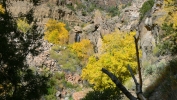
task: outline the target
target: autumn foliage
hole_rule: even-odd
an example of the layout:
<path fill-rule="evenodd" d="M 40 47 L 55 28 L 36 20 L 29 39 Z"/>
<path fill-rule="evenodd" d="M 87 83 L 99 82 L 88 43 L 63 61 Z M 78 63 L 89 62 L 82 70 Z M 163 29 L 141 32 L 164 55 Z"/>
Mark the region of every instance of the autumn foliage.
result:
<path fill-rule="evenodd" d="M 22 32 L 24 33 L 28 33 L 27 32 L 31 27 L 28 23 L 26 19 L 18 19 L 17 22 L 17 29 Z"/>
<path fill-rule="evenodd" d="M 71 51 L 76 53 L 78 55 L 79 59 L 85 63 L 86 63 L 86 62 L 88 59 L 93 53 L 93 46 L 90 41 L 91 40 L 84 39 L 79 42 L 74 43 L 70 45 Z"/>
<path fill-rule="evenodd" d="M 172 55 L 177 53 L 177 40 L 176 42 L 177 38 L 177 9 L 176 11 L 177 7 L 175 6 L 177 3 L 177 1 L 173 0 L 164 0 L 164 6 L 163 10 L 166 14 L 164 15 L 157 21 L 159 25 L 163 31 L 162 32 L 161 31 L 159 35 L 160 39 L 159 37 L 160 40 L 158 46 L 159 49 L 157 53 L 159 55 L 173 54 Z"/>
<path fill-rule="evenodd" d="M 45 39 L 50 42 L 54 44 L 66 44 L 68 41 L 68 32 L 65 27 L 65 24 L 52 19 L 50 19 L 46 24 L 45 31 L 44 35 L 45 34 L 44 40 Z"/>
<path fill-rule="evenodd" d="M 170 5 L 175 3 L 175 0 L 164 0 L 164 4 L 166 5 Z"/>
<path fill-rule="evenodd" d="M 94 88 L 97 90 L 102 90 L 106 88 L 116 87 L 115 86 L 115 85 L 108 76 L 102 73 L 101 69 L 104 68 L 108 69 L 109 71 L 113 73 L 123 82 L 129 78 L 130 76 L 129 72 L 126 67 L 127 67 L 128 63 L 132 68 L 135 73 L 135 70 L 137 65 L 136 58 L 136 54 L 134 40 L 133 36 L 135 35 L 135 32 L 125 33 L 118 31 L 115 32 L 104 36 L 103 40 L 102 53 L 99 57 L 91 56 L 87 65 L 83 70 L 82 73 L 82 78 L 88 80 L 90 84 L 94 84 Z"/>
<path fill-rule="evenodd" d="M 0 5 L 0 15 L 2 12 L 2 15 L 5 11 L 1 4 Z"/>

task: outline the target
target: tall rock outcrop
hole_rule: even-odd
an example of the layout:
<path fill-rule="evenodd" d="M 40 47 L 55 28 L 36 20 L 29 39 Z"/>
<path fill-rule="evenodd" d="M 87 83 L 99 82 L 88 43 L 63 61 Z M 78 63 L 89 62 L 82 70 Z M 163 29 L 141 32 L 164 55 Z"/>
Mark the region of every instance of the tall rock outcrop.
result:
<path fill-rule="evenodd" d="M 160 30 L 160 26 L 157 24 L 160 23 L 155 21 L 157 20 L 164 15 L 162 12 L 158 12 L 158 10 L 162 9 L 162 7 L 163 1 L 161 0 L 155 0 L 154 6 L 152 8 L 149 12 L 147 12 L 145 16 L 142 20 L 139 25 L 140 39 L 140 44 L 142 51 L 142 61 L 147 61 L 145 60 L 151 59 L 153 52 L 153 50 L 156 46 L 159 41 L 159 34 L 160 36 L 159 32 L 162 30 Z"/>

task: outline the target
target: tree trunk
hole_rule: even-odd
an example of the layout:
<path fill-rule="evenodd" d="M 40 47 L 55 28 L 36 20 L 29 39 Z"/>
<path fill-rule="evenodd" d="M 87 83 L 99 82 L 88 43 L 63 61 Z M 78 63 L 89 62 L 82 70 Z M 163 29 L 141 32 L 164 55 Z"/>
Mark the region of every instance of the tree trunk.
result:
<path fill-rule="evenodd" d="M 102 72 L 108 75 L 111 79 L 116 85 L 127 97 L 128 98 L 131 100 L 138 100 L 125 88 L 116 76 L 107 70 L 103 68 L 102 67 Z"/>

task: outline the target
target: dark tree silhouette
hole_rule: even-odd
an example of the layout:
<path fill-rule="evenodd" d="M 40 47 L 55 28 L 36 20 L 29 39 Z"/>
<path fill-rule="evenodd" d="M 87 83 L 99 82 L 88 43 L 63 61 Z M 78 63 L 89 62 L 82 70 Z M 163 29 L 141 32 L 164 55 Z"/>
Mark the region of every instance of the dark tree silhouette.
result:
<path fill-rule="evenodd" d="M 121 100 L 122 96 L 120 90 L 117 88 L 115 88 L 111 87 L 113 88 L 108 88 L 102 91 L 98 91 L 94 90 L 96 91 L 91 91 L 88 93 L 87 94 L 82 100 Z"/>
<path fill-rule="evenodd" d="M 2 0 L 0 3 L 2 3 L 3 7 L 5 8 L 5 12 L 4 14 L 0 14 L 0 99 L 11 100 L 25 100 L 38 99 L 47 92 L 47 84 L 48 78 L 40 75 L 38 74 L 34 74 L 33 71 L 29 69 L 29 67 L 26 62 L 26 56 L 30 53 L 36 55 L 38 53 L 35 49 L 41 44 L 37 41 L 43 36 L 36 32 L 37 25 L 36 25 L 34 20 L 33 19 L 33 10 L 32 10 L 27 14 L 27 18 L 30 22 L 34 22 L 32 29 L 25 34 L 20 32 L 17 30 L 17 26 L 15 21 L 9 12 L 7 11 L 6 6 L 7 0 Z M 35 6 L 38 3 L 34 1 L 41 1 L 39 0 L 32 0 Z"/>

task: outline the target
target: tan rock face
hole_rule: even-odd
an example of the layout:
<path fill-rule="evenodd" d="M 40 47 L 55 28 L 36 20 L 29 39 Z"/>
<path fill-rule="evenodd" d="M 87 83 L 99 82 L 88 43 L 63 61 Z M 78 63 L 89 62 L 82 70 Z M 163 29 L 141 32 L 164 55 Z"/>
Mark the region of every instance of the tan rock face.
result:
<path fill-rule="evenodd" d="M 96 10 L 94 15 L 95 15 L 93 20 L 94 22 L 95 27 L 96 26 L 100 26 L 103 22 L 102 15 L 100 11 L 98 10 Z"/>
<path fill-rule="evenodd" d="M 81 33 L 82 32 L 82 28 L 79 26 L 74 26 L 73 32 L 74 31 L 76 33 Z"/>
<path fill-rule="evenodd" d="M 14 17 L 18 17 L 20 15 L 24 15 L 30 11 L 33 7 L 33 4 L 27 1 L 14 1 L 12 2 L 11 0 L 11 2 L 8 9 L 9 9 L 12 14 Z"/>
<path fill-rule="evenodd" d="M 79 23 L 79 21 L 75 14 L 70 9 L 66 7 L 61 5 L 57 5 L 58 3 L 59 2 L 64 0 L 46 0 L 39 2 L 40 4 L 36 6 L 34 6 L 31 2 L 30 4 L 30 0 L 23 1 L 17 0 L 10 0 L 10 2 L 8 6 L 9 7 L 8 9 L 12 14 L 13 17 L 18 17 L 22 15 L 24 16 L 25 15 L 32 9 L 34 9 L 34 18 L 37 19 L 37 23 L 40 25 L 44 25 L 50 18 L 58 20 L 64 20 L 68 22 L 68 24 L 74 23 L 77 24 Z M 67 0 L 67 2 L 71 2 L 73 0 Z"/>

